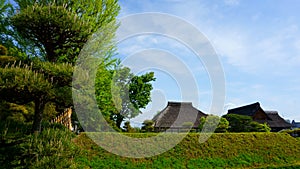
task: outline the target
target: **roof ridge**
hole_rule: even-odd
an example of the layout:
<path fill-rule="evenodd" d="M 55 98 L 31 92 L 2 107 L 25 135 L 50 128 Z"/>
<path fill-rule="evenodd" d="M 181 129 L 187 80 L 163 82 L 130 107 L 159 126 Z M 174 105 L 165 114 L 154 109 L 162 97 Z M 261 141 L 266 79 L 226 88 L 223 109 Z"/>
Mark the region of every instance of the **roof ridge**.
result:
<path fill-rule="evenodd" d="M 278 111 L 271 111 L 267 110 L 269 111 L 265 111 L 266 114 L 279 114 Z"/>
<path fill-rule="evenodd" d="M 168 106 L 176 106 L 185 105 L 189 105 L 193 106 L 192 103 L 193 102 L 178 102 L 172 101 L 168 101 L 167 107 Z"/>
<path fill-rule="evenodd" d="M 239 107 L 233 108 L 228 110 L 242 109 L 247 107 L 256 106 L 260 106 L 260 103 L 259 102 L 255 102 L 255 103 L 250 104 Z"/>

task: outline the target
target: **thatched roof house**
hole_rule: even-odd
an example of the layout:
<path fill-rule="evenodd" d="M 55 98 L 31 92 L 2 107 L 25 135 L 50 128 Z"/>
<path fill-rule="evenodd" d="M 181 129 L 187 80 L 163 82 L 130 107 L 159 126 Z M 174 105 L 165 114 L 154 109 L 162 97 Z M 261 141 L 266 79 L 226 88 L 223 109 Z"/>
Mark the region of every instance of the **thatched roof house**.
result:
<path fill-rule="evenodd" d="M 270 126 L 271 130 L 271 131 L 276 132 L 285 129 L 289 129 L 291 128 L 291 124 L 287 122 L 281 117 L 277 111 L 264 111 L 261 107 L 259 103 L 258 102 L 256 103 L 240 107 L 233 109 L 228 110 L 228 114 L 237 114 L 242 115 L 251 116 L 253 120 L 258 122 L 261 123 L 266 123 Z"/>
<path fill-rule="evenodd" d="M 167 106 L 153 118 L 155 130 L 158 131 L 164 131 L 167 129 L 174 129 L 183 128 L 183 125 L 187 123 L 191 123 L 192 124 L 192 128 L 198 128 L 200 122 L 200 118 L 202 117 L 206 117 L 207 115 L 194 107 L 193 106 L 191 102 L 168 102 Z"/>

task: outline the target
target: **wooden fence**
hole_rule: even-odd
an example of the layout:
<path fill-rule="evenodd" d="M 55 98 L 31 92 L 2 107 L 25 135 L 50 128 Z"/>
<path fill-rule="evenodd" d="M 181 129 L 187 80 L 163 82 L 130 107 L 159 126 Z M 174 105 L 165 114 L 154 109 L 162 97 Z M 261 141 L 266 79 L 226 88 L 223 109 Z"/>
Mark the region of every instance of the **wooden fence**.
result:
<path fill-rule="evenodd" d="M 72 131 L 73 130 L 71 118 L 72 112 L 72 108 L 68 108 L 66 109 L 65 109 L 63 113 L 59 115 L 55 118 L 52 121 L 51 119 L 51 123 L 59 123 L 65 126 Z"/>

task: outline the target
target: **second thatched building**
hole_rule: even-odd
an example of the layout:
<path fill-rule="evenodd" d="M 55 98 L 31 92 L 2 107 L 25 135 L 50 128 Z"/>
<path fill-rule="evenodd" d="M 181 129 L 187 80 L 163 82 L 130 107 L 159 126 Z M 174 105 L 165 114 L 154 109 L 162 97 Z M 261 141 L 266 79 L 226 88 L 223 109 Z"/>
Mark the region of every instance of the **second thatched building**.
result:
<path fill-rule="evenodd" d="M 208 115 L 192 106 L 194 105 L 190 102 L 168 102 L 167 106 L 161 111 L 156 115 L 153 117 L 155 131 L 159 132 L 162 131 L 177 131 L 184 128 L 188 126 L 190 128 L 194 129 L 198 129 L 198 127 L 200 123 L 200 119 L 201 117 L 205 117 Z"/>

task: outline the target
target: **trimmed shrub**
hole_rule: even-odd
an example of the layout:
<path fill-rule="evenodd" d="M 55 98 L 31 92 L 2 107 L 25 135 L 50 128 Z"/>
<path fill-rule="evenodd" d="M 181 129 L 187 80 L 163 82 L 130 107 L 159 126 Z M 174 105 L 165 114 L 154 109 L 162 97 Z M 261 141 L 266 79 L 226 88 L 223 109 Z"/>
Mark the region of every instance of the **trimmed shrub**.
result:
<path fill-rule="evenodd" d="M 7 55 L 7 48 L 2 45 L 0 45 L 0 56 L 5 55 Z"/>
<path fill-rule="evenodd" d="M 0 54 L 0 67 L 4 67 L 8 64 L 13 64 L 16 60 L 17 59 L 11 56 L 7 56 L 3 55 L 2 57 Z"/>
<path fill-rule="evenodd" d="M 142 128 L 141 127 L 142 132 L 153 132 L 154 130 L 154 121 L 150 120 L 144 120 Z"/>
<path fill-rule="evenodd" d="M 299 137 L 300 139 L 300 128 L 296 128 L 298 129 L 288 130 L 284 130 L 280 132 L 285 133 L 286 133 L 294 137 Z"/>

